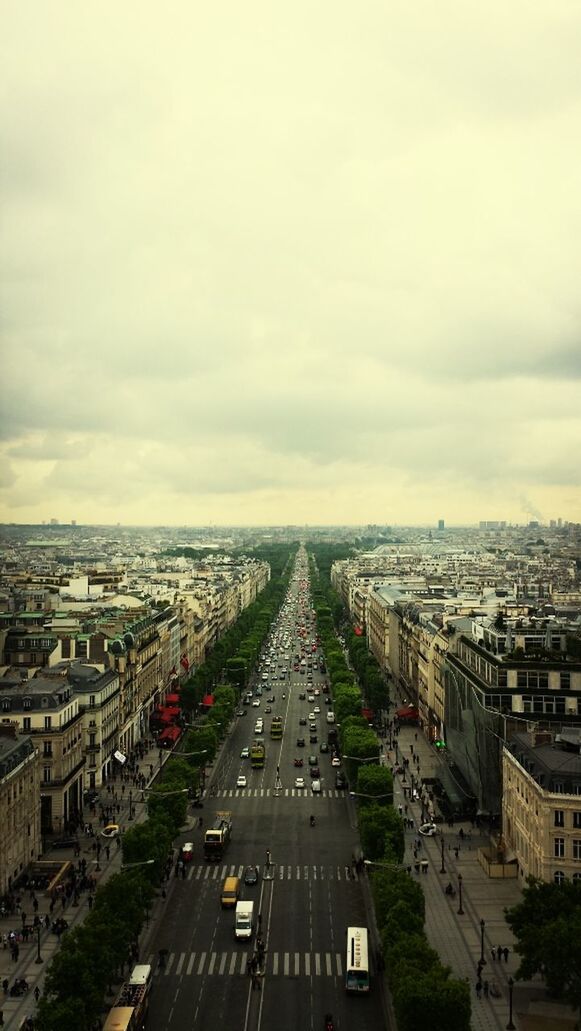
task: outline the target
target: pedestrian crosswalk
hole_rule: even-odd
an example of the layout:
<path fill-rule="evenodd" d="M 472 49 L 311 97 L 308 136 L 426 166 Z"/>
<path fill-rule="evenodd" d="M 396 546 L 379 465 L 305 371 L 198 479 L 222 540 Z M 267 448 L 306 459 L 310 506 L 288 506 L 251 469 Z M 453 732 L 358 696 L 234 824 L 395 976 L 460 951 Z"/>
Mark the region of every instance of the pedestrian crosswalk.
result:
<path fill-rule="evenodd" d="M 155 967 L 156 974 L 161 977 L 176 976 L 224 976 L 247 975 L 248 950 L 242 947 L 238 950 L 218 952 L 212 951 L 188 952 L 168 952 L 164 967 L 156 966 L 157 956 L 153 953 L 148 956 L 147 962 Z M 321 977 L 343 977 L 343 956 L 337 952 L 288 952 L 280 951 L 270 952 L 267 947 L 263 967 L 265 976 L 296 977 L 300 976 Z"/>
<path fill-rule="evenodd" d="M 355 880 L 359 879 L 356 869 L 349 864 L 330 866 L 307 864 L 291 864 L 277 863 L 274 856 L 269 867 L 262 866 L 261 871 L 263 879 L 278 881 L 336 881 Z M 247 866 L 235 864 L 205 864 L 189 863 L 186 867 L 186 880 L 211 881 L 222 884 L 226 877 L 242 877 Z"/>
<path fill-rule="evenodd" d="M 310 787 L 308 783 L 305 788 L 283 787 L 279 788 L 272 787 L 264 788 L 214 788 L 204 794 L 203 798 L 226 798 L 247 797 L 251 798 L 286 797 L 306 798 L 311 796 Z M 345 792 L 329 788 L 318 791 L 318 797 L 345 798 Z"/>

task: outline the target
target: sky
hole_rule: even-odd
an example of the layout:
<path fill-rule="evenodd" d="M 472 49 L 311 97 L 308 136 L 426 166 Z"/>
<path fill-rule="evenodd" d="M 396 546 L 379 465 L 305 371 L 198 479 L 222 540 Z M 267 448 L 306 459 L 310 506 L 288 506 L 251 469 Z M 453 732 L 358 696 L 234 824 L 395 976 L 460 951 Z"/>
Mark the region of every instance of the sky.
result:
<path fill-rule="evenodd" d="M 4 0 L 0 46 L 1 346 L 0 521 L 202 525 L 215 524 L 469 524 L 484 519 L 581 521 L 581 6 L 577 0 L 367 0 L 167 2 Z"/>

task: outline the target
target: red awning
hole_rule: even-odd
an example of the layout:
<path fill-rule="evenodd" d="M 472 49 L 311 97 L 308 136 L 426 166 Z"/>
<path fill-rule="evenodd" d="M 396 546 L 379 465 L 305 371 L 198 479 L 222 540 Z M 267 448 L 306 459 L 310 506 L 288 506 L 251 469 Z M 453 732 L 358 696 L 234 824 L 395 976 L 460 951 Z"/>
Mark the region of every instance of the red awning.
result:
<path fill-rule="evenodd" d="M 214 703 L 214 696 L 210 694 L 208 694 L 204 696 L 202 701 L 202 705 L 206 707 L 212 707 Z"/>
<path fill-rule="evenodd" d="M 180 698 L 179 694 L 175 693 L 171 693 L 166 696 L 166 705 L 180 705 Z"/>
<path fill-rule="evenodd" d="M 158 743 L 162 744 L 175 742 L 179 739 L 181 732 L 180 728 L 174 726 L 172 727 L 168 727 L 163 730 L 158 739 Z"/>
<path fill-rule="evenodd" d="M 400 719 L 413 719 L 417 720 L 419 718 L 419 714 L 418 709 L 414 706 L 410 705 L 405 707 L 401 708 L 396 711 L 396 716 Z"/>

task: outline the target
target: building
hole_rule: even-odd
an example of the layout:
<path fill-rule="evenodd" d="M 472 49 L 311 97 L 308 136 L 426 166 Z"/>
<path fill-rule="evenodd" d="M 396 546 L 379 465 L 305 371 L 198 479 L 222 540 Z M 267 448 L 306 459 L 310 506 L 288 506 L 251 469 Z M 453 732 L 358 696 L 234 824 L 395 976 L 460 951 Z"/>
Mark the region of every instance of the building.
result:
<path fill-rule="evenodd" d="M 21 874 L 31 862 L 37 859 L 41 852 L 40 764 L 38 752 L 30 736 L 19 734 L 17 722 L 2 722 L 0 726 L 0 812 L 2 816 L 2 832 L 0 836 L 0 896 L 9 893 Z"/>
<path fill-rule="evenodd" d="M 43 671 L 42 675 L 24 681 L 9 674 L 0 679 L 0 717 L 3 724 L 16 724 L 20 732 L 30 736 L 40 755 L 41 777 L 41 821 L 42 833 L 66 833 L 82 807 L 83 779 L 85 760 L 83 744 L 83 719 L 78 700 L 65 672 Z"/>
<path fill-rule="evenodd" d="M 503 841 L 509 859 L 516 859 L 522 879 L 531 876 L 546 882 L 570 880 L 581 881 L 581 730 L 558 735 L 548 732 L 515 733 L 503 750 Z"/>

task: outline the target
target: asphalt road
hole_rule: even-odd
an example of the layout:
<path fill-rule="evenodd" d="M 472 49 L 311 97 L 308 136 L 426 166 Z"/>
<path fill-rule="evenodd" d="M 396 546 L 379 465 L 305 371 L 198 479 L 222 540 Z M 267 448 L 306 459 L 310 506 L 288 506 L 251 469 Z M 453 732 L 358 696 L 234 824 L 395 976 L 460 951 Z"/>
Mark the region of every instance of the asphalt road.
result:
<path fill-rule="evenodd" d="M 315 703 L 299 700 L 299 692 L 307 689 L 307 676 L 292 671 L 297 639 L 292 615 L 292 640 L 282 654 L 290 654 L 290 680 L 269 682 L 258 708 L 248 707 L 230 735 L 214 773 L 202 816 L 206 827 L 215 811 L 227 809 L 232 813 L 233 833 L 222 863 L 206 864 L 202 852 L 202 828 L 183 834 L 183 840 L 195 840 L 194 860 L 188 864 L 186 878 L 172 878 L 166 906 L 155 937 L 155 948 L 169 950 L 165 968 L 157 967 L 148 1020 L 148 1028 L 187 1029 L 227 1028 L 239 1031 L 322 1031 L 325 1012 L 332 1012 L 338 1031 L 377 1031 L 384 1023 L 380 992 L 372 989 L 368 996 L 347 996 L 344 990 L 345 938 L 347 925 L 367 925 L 362 882 L 351 875 L 351 859 L 358 846 L 353 810 L 345 792 L 336 791 L 330 754 L 319 754 L 320 742 L 327 739 L 326 707 L 323 693 L 315 699 L 322 711 L 316 716 L 318 743 L 309 746 L 309 727 L 299 726 L 299 717 L 312 712 Z M 246 965 L 255 945 L 234 941 L 234 911 L 221 909 L 219 895 L 225 875 L 242 873 L 246 865 L 259 866 L 258 885 L 243 887 L 242 898 L 255 900 L 255 915 L 259 913 L 266 952 L 261 990 L 253 990 Z M 264 717 L 265 769 L 251 770 L 250 759 L 240 759 L 241 748 L 252 743 L 255 719 L 260 714 Z M 264 714 L 267 695 L 277 696 L 271 710 L 285 719 L 283 741 L 270 741 L 270 716 Z M 323 783 L 321 796 L 311 795 L 308 754 L 317 753 Z M 313 671 L 313 686 L 321 688 L 326 676 Z M 247 776 L 247 788 L 235 789 L 239 772 Z M 294 788 L 295 775 L 304 775 L 306 790 Z M 295 581 L 290 588 L 297 606 L 299 586 Z M 294 768 L 294 758 L 302 754 L 304 769 Z M 305 737 L 305 749 L 296 749 L 297 736 Z M 157 953 L 141 959 L 157 964 Z M 309 814 L 314 813 L 317 825 L 310 827 Z M 267 849 L 271 855 L 271 866 L 266 866 Z"/>

